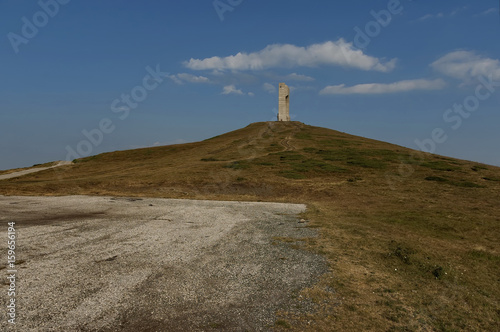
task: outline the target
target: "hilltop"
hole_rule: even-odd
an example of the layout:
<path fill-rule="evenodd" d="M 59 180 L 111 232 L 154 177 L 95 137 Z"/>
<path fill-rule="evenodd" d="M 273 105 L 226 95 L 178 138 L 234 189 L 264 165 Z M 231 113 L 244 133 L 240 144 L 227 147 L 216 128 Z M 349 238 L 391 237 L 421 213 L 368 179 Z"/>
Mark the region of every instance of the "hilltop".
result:
<path fill-rule="evenodd" d="M 0 184 L 1 194 L 83 194 L 142 195 L 158 197 L 195 198 L 206 195 L 227 199 L 288 199 L 295 200 L 313 195 L 319 198 L 339 194 L 338 190 L 362 186 L 384 191 L 404 188 L 417 184 L 429 187 L 451 188 L 455 187 L 496 188 L 498 168 L 419 152 L 387 143 L 350 135 L 329 129 L 310 126 L 297 122 L 262 122 L 199 142 L 112 152 L 75 160 L 73 165 L 39 173 Z"/>
<path fill-rule="evenodd" d="M 308 212 L 303 216 L 311 221 L 310 226 L 318 228 L 321 235 L 319 239 L 304 239 L 303 247 L 326 255 L 331 265 L 331 274 L 325 275 L 317 285 L 301 294 L 320 304 L 320 308 L 312 317 L 296 317 L 288 313 L 281 313 L 284 323 L 300 330 L 323 330 L 334 326 L 340 330 L 399 330 L 495 330 L 500 313 L 498 279 L 500 272 L 500 219 L 499 214 L 500 168 L 472 162 L 418 152 L 407 148 L 296 122 L 261 122 L 200 142 L 106 153 L 76 160 L 70 165 L 49 169 L 21 177 L 0 181 L 0 195 L 98 195 L 292 202 L 308 204 Z"/>

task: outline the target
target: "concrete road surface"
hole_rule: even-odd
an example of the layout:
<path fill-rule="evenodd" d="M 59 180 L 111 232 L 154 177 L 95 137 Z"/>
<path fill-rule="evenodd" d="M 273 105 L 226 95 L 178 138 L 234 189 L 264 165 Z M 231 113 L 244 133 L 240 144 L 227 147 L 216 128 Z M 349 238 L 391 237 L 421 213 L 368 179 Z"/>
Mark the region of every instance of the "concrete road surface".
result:
<path fill-rule="evenodd" d="M 0 289 L 2 302 L 0 331 L 33 331 L 267 331 L 274 325 L 276 310 L 299 311 L 312 309 L 313 304 L 302 302 L 296 295 L 299 290 L 313 284 L 317 277 L 326 271 L 326 264 L 321 257 L 299 249 L 291 243 L 277 241 L 275 237 L 301 238 L 315 236 L 315 232 L 298 222 L 297 214 L 305 210 L 305 206 L 292 204 L 121 198 L 77 196 L 59 197 L 0 197 L 0 217 L 3 241 L 2 272 L 7 275 L 7 222 L 15 222 L 16 244 L 16 323 L 15 328 L 7 322 L 8 289 L 12 286 L 4 276 Z"/>

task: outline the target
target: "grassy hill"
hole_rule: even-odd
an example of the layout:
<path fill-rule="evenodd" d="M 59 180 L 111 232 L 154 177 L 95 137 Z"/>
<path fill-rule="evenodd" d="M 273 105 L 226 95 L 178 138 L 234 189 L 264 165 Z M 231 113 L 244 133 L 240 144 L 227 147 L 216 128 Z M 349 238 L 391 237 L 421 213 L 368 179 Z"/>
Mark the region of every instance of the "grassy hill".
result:
<path fill-rule="evenodd" d="M 197 143 L 112 152 L 75 160 L 73 165 L 60 167 L 18 178 L 0 181 L 0 195 L 56 195 L 77 194 L 235 200 L 280 201 L 306 203 L 309 208 L 304 218 L 311 220 L 310 226 L 319 228 L 320 238 L 302 240 L 302 247 L 323 253 L 329 260 L 332 269 L 316 286 L 303 292 L 302 296 L 318 304 L 316 313 L 300 318 L 284 311 L 278 328 L 317 331 L 326 330 L 456 331 L 461 330 L 493 331 L 498 329 L 500 316 L 500 168 L 456 159 L 416 152 L 410 149 L 296 122 L 262 122 Z"/>

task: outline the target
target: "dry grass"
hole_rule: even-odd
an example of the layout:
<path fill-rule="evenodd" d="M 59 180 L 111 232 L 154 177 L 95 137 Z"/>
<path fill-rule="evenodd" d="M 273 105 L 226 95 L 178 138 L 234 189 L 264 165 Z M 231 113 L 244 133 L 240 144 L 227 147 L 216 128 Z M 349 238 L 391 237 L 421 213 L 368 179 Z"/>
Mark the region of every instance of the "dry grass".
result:
<path fill-rule="evenodd" d="M 281 313 L 277 330 L 340 331 L 362 330 L 415 331 L 497 331 L 500 312 L 500 245 L 500 217 L 499 210 L 500 168 L 428 154 L 416 154 L 411 150 L 322 128 L 307 126 L 297 122 L 283 123 L 253 123 L 242 129 L 197 143 L 115 152 L 77 160 L 73 165 L 52 169 L 16 179 L 0 181 L 0 195 L 58 195 L 77 194 L 212 199 L 278 201 L 308 203 L 309 209 L 304 218 L 311 220 L 310 226 L 319 228 L 321 237 L 307 241 L 305 247 L 327 255 L 332 271 L 313 287 L 304 291 L 301 295 L 318 303 L 318 311 L 308 316 L 297 317 L 289 313 Z"/>

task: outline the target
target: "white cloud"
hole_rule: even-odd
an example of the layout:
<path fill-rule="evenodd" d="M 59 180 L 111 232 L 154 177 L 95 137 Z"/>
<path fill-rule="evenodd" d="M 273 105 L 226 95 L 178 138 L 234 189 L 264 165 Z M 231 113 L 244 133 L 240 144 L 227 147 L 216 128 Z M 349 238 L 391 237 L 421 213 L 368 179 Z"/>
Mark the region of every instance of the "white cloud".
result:
<path fill-rule="evenodd" d="M 491 75 L 494 80 L 500 79 L 500 60 L 482 57 L 471 51 L 455 51 L 447 54 L 431 64 L 432 68 L 439 72 L 454 78 L 461 79 L 468 82 L 479 76 L 487 76 Z"/>
<path fill-rule="evenodd" d="M 252 97 L 253 97 L 256 95 L 252 92 L 248 92 L 248 95 Z"/>
<path fill-rule="evenodd" d="M 416 20 L 419 21 L 425 21 L 431 19 L 442 18 L 444 17 L 443 13 L 440 13 L 436 14 L 427 14 L 423 16 Z"/>
<path fill-rule="evenodd" d="M 257 52 L 249 53 L 240 52 L 235 55 L 224 57 L 215 56 L 203 59 L 196 59 L 192 58 L 188 61 L 184 62 L 185 67 L 195 70 L 261 70 L 276 67 L 314 67 L 324 65 L 336 65 L 344 67 L 350 67 L 368 71 L 371 70 L 383 72 L 388 72 L 394 69 L 396 62 L 396 58 L 388 61 L 364 54 L 363 51 L 355 48 L 352 43 L 348 43 L 341 38 L 337 42 L 330 41 L 320 44 L 315 44 L 305 47 L 301 47 L 289 44 L 272 44 Z"/>
<path fill-rule="evenodd" d="M 173 75 L 166 76 L 173 80 L 176 84 L 184 84 L 184 82 L 195 83 L 208 83 L 210 82 L 209 78 L 202 76 L 196 76 L 191 74 L 185 73 L 179 73 L 181 74 Z"/>
<path fill-rule="evenodd" d="M 462 6 L 464 7 L 460 7 L 456 8 L 449 13 L 444 14 L 442 12 L 434 14 L 427 14 L 421 17 L 414 21 L 420 22 L 429 20 L 434 19 L 438 19 L 446 17 L 452 17 L 465 10 L 469 7 L 466 6 Z"/>
<path fill-rule="evenodd" d="M 223 87 L 223 92 L 221 93 L 226 95 L 231 94 L 235 94 L 241 95 L 245 94 L 240 89 L 236 89 L 235 85 L 228 85 Z"/>
<path fill-rule="evenodd" d="M 464 7 L 460 7 L 455 9 L 451 12 L 450 16 L 454 16 L 460 12 L 465 10 L 468 9 L 468 6 L 462 6 Z"/>
<path fill-rule="evenodd" d="M 176 75 L 167 75 L 168 79 L 169 78 L 177 84 L 181 85 L 185 83 L 184 82 L 178 78 L 177 77 Z"/>
<path fill-rule="evenodd" d="M 273 94 L 277 92 L 277 88 L 273 85 L 269 83 L 264 83 L 263 85 L 263 89 L 268 92 L 268 93 Z"/>
<path fill-rule="evenodd" d="M 180 73 L 182 74 L 178 74 L 177 77 L 185 81 L 193 83 L 207 83 L 210 81 L 207 77 L 201 76 L 197 76 L 190 74 L 184 73 Z"/>
<path fill-rule="evenodd" d="M 314 81 L 315 79 L 309 76 L 299 74 L 295 73 L 291 73 L 293 74 L 290 74 L 283 78 L 285 79 L 283 80 L 300 81 Z"/>
<path fill-rule="evenodd" d="M 365 84 L 361 84 L 349 87 L 344 84 L 332 86 L 328 86 L 321 90 L 319 94 L 339 94 L 343 95 L 350 94 L 382 94 L 404 92 L 416 90 L 438 90 L 444 88 L 446 84 L 443 80 L 439 79 L 433 80 L 418 79 L 416 80 L 408 80 L 387 84 L 377 83 Z"/>
<path fill-rule="evenodd" d="M 310 86 L 305 86 L 301 85 L 295 86 L 290 85 L 289 87 L 291 92 L 301 91 L 316 90 L 317 88 Z"/>
<path fill-rule="evenodd" d="M 498 9 L 496 8 L 492 8 L 488 9 L 481 13 L 475 16 L 489 15 L 495 13 L 497 13 Z"/>

